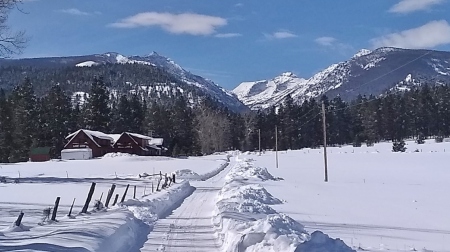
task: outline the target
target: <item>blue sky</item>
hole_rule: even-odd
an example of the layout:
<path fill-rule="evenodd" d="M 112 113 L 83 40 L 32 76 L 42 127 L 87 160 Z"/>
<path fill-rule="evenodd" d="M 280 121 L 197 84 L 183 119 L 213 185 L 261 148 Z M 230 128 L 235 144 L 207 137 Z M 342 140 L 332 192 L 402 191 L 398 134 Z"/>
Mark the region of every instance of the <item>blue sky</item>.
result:
<path fill-rule="evenodd" d="M 450 0 L 287 0 L 271 1 L 251 0 L 247 1 L 219 0 L 25 0 L 18 11 L 13 11 L 10 16 L 9 24 L 13 30 L 25 30 L 30 40 L 21 57 L 33 57 L 79 55 L 109 52 L 116 52 L 126 55 L 144 55 L 154 51 L 172 59 L 186 69 L 210 79 L 228 89 L 232 89 L 241 82 L 272 78 L 286 71 L 291 71 L 301 77 L 307 78 L 334 63 L 348 59 L 362 48 L 372 49 L 383 46 L 392 46 L 406 48 L 427 48 L 450 51 Z"/>

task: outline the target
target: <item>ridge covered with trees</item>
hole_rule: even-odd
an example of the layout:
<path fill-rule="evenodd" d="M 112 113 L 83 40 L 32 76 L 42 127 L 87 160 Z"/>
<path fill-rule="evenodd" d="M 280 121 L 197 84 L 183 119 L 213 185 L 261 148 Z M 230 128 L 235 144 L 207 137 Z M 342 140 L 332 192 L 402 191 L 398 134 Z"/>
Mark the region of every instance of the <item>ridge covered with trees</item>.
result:
<path fill-rule="evenodd" d="M 89 95 L 84 103 L 71 100 L 59 84 L 54 84 L 46 95 L 41 97 L 36 96 L 31 79 L 27 78 L 7 95 L 0 89 L 0 163 L 27 161 L 30 148 L 46 146 L 52 147 L 52 156 L 57 158 L 65 143 L 65 136 L 81 128 L 96 130 L 108 133 L 120 133 L 125 131 L 146 134 L 152 131 L 154 136 L 163 137 L 168 150 L 167 154 L 176 156 L 180 154 L 193 155 L 210 154 L 214 152 L 239 149 L 245 151 L 259 149 L 259 133 L 261 134 L 261 149 L 273 149 L 275 145 L 275 125 L 278 130 L 278 150 L 320 147 L 322 143 L 322 131 L 321 102 L 313 99 L 297 105 L 289 97 L 283 105 L 262 111 L 239 114 L 230 111 L 205 98 L 194 104 L 190 103 L 182 96 L 177 97 L 166 103 L 161 103 L 156 100 L 144 99 L 139 93 L 126 93 L 116 96 L 111 93 L 103 78 L 95 78 L 90 85 Z M 450 89 L 447 85 L 419 87 L 405 92 L 389 93 L 380 97 L 360 97 L 348 104 L 338 97 L 330 99 L 323 97 L 326 107 L 328 145 L 352 144 L 356 146 L 387 140 L 399 141 L 406 138 L 442 137 L 450 135 Z"/>

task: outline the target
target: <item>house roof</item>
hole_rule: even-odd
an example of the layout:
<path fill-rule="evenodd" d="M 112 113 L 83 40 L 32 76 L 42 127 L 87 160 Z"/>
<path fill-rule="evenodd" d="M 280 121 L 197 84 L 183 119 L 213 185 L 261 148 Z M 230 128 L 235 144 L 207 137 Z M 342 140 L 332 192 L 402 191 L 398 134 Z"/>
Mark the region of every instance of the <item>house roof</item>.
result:
<path fill-rule="evenodd" d="M 155 145 L 159 146 L 163 145 L 163 138 L 152 138 L 149 143 L 151 145 Z"/>
<path fill-rule="evenodd" d="M 146 140 L 150 141 L 149 142 L 147 147 L 150 147 L 156 149 L 161 149 L 157 146 L 162 146 L 163 144 L 163 138 L 155 138 L 147 136 L 140 134 L 128 132 L 125 132 L 121 134 L 106 134 L 102 132 L 83 129 L 81 129 L 77 131 L 70 134 L 65 139 L 69 139 L 68 143 L 77 135 L 81 132 L 84 132 L 96 145 L 100 147 L 100 145 L 95 141 L 94 137 L 96 138 L 108 140 L 115 144 L 124 134 L 130 135 L 132 139 L 138 146 L 139 144 L 132 138 L 138 138 Z"/>
<path fill-rule="evenodd" d="M 101 146 L 95 141 L 94 137 L 101 139 L 108 140 L 112 142 L 114 142 L 114 138 L 104 133 L 99 131 L 95 131 L 83 129 L 81 129 L 77 131 L 68 135 L 66 138 L 66 139 L 70 139 L 66 145 L 71 142 L 73 138 L 81 132 L 83 132 L 99 147 Z"/>
<path fill-rule="evenodd" d="M 125 132 L 125 133 L 130 135 L 131 136 L 142 139 L 147 140 L 149 140 L 149 145 L 162 145 L 163 143 L 163 138 L 155 138 L 148 136 L 147 136 L 140 134 L 128 132 Z"/>
<path fill-rule="evenodd" d="M 99 131 L 95 131 L 83 129 L 81 129 L 77 131 L 68 135 L 66 138 L 67 139 L 71 138 L 78 134 L 78 133 L 82 131 L 87 135 L 91 137 L 96 137 L 100 139 L 111 140 L 109 141 L 114 141 L 114 138 L 104 133 Z"/>

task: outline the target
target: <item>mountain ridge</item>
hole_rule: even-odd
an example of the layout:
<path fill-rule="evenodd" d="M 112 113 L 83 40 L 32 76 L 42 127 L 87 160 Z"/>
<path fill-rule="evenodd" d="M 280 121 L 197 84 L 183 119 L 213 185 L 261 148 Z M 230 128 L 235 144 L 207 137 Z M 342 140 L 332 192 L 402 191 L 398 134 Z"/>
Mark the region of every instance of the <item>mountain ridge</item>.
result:
<path fill-rule="evenodd" d="M 317 73 L 307 80 L 295 78 L 285 81 L 290 82 L 296 82 L 287 93 L 273 93 L 269 96 L 265 95 L 266 89 L 260 87 L 260 92 L 249 93 L 245 90 L 250 90 L 256 85 L 265 81 L 240 83 L 233 91 L 243 102 L 253 110 L 264 109 L 280 104 L 289 95 L 297 102 L 302 102 L 311 98 L 316 98 L 324 94 L 331 98 L 338 95 L 345 100 L 349 101 L 360 95 L 379 95 L 389 90 L 407 88 L 401 83 L 408 76 L 415 81 L 415 86 L 434 81 L 437 84 L 450 83 L 450 52 L 419 49 L 404 49 L 388 47 L 383 47 L 371 51 L 364 48 L 349 59 L 332 65 Z M 266 82 L 273 81 L 281 76 L 278 76 Z"/>
<path fill-rule="evenodd" d="M 0 67 L 31 67 L 37 69 L 56 69 L 62 67 L 75 67 L 79 68 L 100 66 L 110 64 L 136 64 L 151 67 L 155 67 L 164 70 L 174 78 L 187 85 L 197 89 L 201 92 L 212 98 L 224 106 L 234 111 L 245 111 L 249 109 L 232 93 L 212 81 L 189 72 L 169 58 L 163 56 L 154 51 L 143 56 L 134 55 L 128 56 L 115 52 L 108 52 L 100 54 L 81 55 L 75 56 L 51 57 L 13 59 L 0 59 Z M 139 87 L 151 85 L 149 83 L 141 83 Z M 80 91 L 87 91 L 85 90 L 74 90 L 75 92 Z M 119 85 L 127 85 L 125 82 Z"/>

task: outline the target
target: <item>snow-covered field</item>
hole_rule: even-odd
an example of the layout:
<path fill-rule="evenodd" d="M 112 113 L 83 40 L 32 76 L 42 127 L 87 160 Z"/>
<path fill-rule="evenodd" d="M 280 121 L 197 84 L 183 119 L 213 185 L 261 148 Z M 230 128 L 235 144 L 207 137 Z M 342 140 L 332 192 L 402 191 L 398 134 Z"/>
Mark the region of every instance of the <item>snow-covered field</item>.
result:
<path fill-rule="evenodd" d="M 53 161 L 41 163 L 1 164 L 0 177 L 5 176 L 8 183 L 0 183 L 0 251 L 99 251 L 103 252 L 126 251 L 245 251 L 347 252 L 352 250 L 365 251 L 450 251 L 450 202 L 446 195 L 450 178 L 449 167 L 446 162 L 450 157 L 450 142 L 436 143 L 431 140 L 421 146 L 409 141 L 407 153 L 391 153 L 392 143 L 381 143 L 371 147 L 354 148 L 350 146 L 329 148 L 329 183 L 324 182 L 322 149 L 309 149 L 279 152 L 279 168 L 275 168 L 275 153 L 233 153 L 181 159 L 162 157 L 141 157 L 125 155 L 112 155 L 99 159 L 83 161 Z M 122 195 L 127 184 L 137 187 L 137 199 L 133 199 L 133 187 L 131 187 L 123 204 L 99 211 L 93 210 L 93 201 L 103 193 L 103 202 L 112 183 L 117 185 L 115 193 Z M 147 174 L 176 172 L 178 183 L 160 192 L 151 193 L 153 178 Z M 62 197 L 56 223 L 41 222 L 43 209 L 52 206 L 57 196 Z M 92 181 L 98 184 L 88 214 L 79 214 Z M 25 213 L 22 227 L 12 225 L 21 210 Z M 76 197 L 73 217 L 67 217 L 68 209 Z M 13 183 L 18 177 L 20 183 Z"/>
<path fill-rule="evenodd" d="M 450 181 L 450 142 L 437 143 L 429 139 L 426 144 L 418 145 L 411 141 L 407 143 L 407 153 L 392 153 L 392 143 L 381 143 L 374 146 L 355 148 L 351 146 L 328 148 L 328 165 L 329 183 L 324 183 L 323 149 L 307 149 L 296 151 L 279 152 L 279 166 L 277 170 L 274 152 L 266 152 L 262 155 L 247 153 L 246 158 L 253 159 L 256 166 L 267 167 L 272 176 L 285 178 L 282 184 L 269 180 L 263 183 L 264 187 L 275 197 L 283 200 L 283 204 L 271 206 L 278 212 L 286 214 L 304 225 L 307 231 L 319 230 L 333 237 L 339 237 L 355 249 L 359 247 L 364 250 L 377 251 L 381 250 L 400 251 L 422 250 L 427 251 L 450 251 L 450 201 L 447 195 Z"/>

